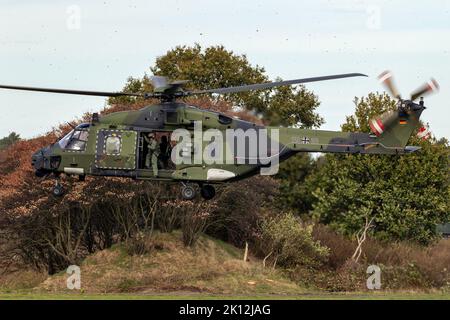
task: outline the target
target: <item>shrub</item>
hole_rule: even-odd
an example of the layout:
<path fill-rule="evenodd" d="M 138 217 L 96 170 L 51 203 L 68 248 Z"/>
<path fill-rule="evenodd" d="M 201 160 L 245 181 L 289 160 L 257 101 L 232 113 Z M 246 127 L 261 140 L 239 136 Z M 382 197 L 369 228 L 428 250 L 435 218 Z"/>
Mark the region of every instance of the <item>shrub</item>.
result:
<path fill-rule="evenodd" d="M 156 239 L 155 238 L 152 233 L 148 232 L 146 233 L 141 231 L 136 234 L 125 244 L 125 248 L 129 256 L 135 255 L 139 255 L 139 256 L 143 255 L 148 254 L 155 250 L 159 251 L 164 249 L 164 243 Z"/>
<path fill-rule="evenodd" d="M 247 241 L 253 250 L 257 249 L 257 235 L 260 223 L 265 216 L 274 212 L 275 198 L 278 194 L 279 183 L 273 178 L 266 176 L 256 176 L 249 179 L 226 185 L 220 188 L 216 196 L 217 207 L 211 216 L 212 226 L 208 228 L 207 233 L 210 235 L 242 248 Z"/>
<path fill-rule="evenodd" d="M 315 224 L 313 231 L 313 237 L 314 239 L 330 249 L 326 265 L 332 269 L 336 270 L 345 265 L 347 261 L 353 254 L 357 245 L 357 243 L 336 232 L 327 226 L 320 224 Z"/>
<path fill-rule="evenodd" d="M 334 291 L 346 291 L 365 288 L 366 270 L 367 266 L 374 264 L 379 266 L 382 271 L 382 289 L 416 289 L 439 288 L 450 288 L 450 254 L 450 241 L 443 239 L 427 247 L 405 242 L 385 242 L 369 237 L 362 246 L 363 253 L 359 264 L 351 263 L 350 258 L 357 245 L 356 241 L 349 239 L 326 226 L 317 223 L 313 232 L 314 239 L 319 241 L 330 249 L 330 253 L 324 266 L 329 270 L 323 270 L 320 276 L 316 277 L 304 270 L 296 270 L 295 279 L 305 283 L 313 283 L 319 287 Z"/>
<path fill-rule="evenodd" d="M 156 214 L 155 218 L 155 222 L 156 226 L 161 232 L 166 233 L 170 233 L 178 227 L 180 223 L 179 214 L 179 201 L 168 201 L 163 203 Z"/>
<path fill-rule="evenodd" d="M 329 249 L 323 246 L 318 242 L 314 240 L 312 234 L 314 225 L 305 223 L 301 221 L 291 213 L 284 213 L 274 217 L 269 217 L 264 220 L 261 227 L 261 240 L 262 250 L 266 256 L 266 259 L 270 258 L 273 262 L 274 267 L 277 263 L 281 267 L 290 268 L 301 265 L 311 267 L 316 267 L 322 264 L 325 260 L 329 253 Z"/>
<path fill-rule="evenodd" d="M 183 240 L 184 245 L 190 247 L 194 246 L 200 236 L 206 229 L 209 223 L 211 211 L 215 208 L 215 203 L 210 201 L 211 202 L 200 202 L 182 201 L 178 200 L 179 205 L 181 217 L 181 225 Z"/>

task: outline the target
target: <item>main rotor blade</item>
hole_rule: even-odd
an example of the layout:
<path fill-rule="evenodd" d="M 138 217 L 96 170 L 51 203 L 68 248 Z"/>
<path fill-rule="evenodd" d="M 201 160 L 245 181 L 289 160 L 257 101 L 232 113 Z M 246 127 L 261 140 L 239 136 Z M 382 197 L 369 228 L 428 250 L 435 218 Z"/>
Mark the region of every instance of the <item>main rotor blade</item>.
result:
<path fill-rule="evenodd" d="M 398 99 L 401 99 L 401 97 L 393 81 L 392 73 L 389 71 L 383 71 L 378 77 L 380 81 L 388 90 L 391 95 L 392 96 Z"/>
<path fill-rule="evenodd" d="M 431 93 L 439 90 L 439 85 L 436 80 L 432 78 L 432 79 L 417 89 L 412 93 L 411 94 L 411 101 L 413 101 L 417 99 L 419 97 L 425 94 Z"/>
<path fill-rule="evenodd" d="M 144 96 L 141 94 L 132 93 L 114 92 L 89 91 L 81 90 L 76 90 L 60 89 L 48 88 L 28 87 L 20 86 L 0 85 L 0 88 L 4 89 L 17 90 L 26 91 L 45 92 L 63 94 L 81 95 L 94 96 L 113 97 L 128 96 L 132 96 L 137 97 Z"/>
<path fill-rule="evenodd" d="M 267 89 L 280 86 L 284 86 L 305 83 L 337 79 L 361 76 L 367 77 L 367 75 L 359 73 L 350 73 L 348 74 L 342 74 L 325 76 L 300 79 L 283 81 L 257 84 L 247 85 L 232 87 L 204 90 L 188 92 L 188 94 L 197 94 L 214 93 L 221 94 L 242 92 L 246 91 Z"/>

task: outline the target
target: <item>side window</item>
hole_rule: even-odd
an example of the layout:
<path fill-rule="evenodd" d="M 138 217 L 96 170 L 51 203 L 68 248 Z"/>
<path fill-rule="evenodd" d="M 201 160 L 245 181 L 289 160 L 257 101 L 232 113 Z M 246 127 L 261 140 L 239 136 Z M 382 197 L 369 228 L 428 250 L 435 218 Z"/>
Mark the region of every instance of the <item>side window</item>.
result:
<path fill-rule="evenodd" d="M 121 151 L 121 138 L 115 135 L 113 135 L 107 137 L 105 143 L 105 153 L 108 155 L 120 155 Z"/>
<path fill-rule="evenodd" d="M 218 121 L 220 124 L 227 125 L 232 123 L 232 118 L 225 116 L 221 114 L 219 114 L 218 119 Z"/>
<path fill-rule="evenodd" d="M 178 123 L 178 113 L 175 111 L 166 111 L 166 123 L 174 123 L 174 124 Z"/>

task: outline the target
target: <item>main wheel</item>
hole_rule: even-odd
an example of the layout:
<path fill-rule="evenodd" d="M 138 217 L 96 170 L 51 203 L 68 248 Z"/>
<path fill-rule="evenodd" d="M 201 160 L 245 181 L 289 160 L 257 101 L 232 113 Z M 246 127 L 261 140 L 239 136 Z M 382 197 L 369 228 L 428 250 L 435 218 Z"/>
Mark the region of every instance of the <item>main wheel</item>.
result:
<path fill-rule="evenodd" d="M 181 192 L 183 199 L 187 200 L 191 200 L 195 198 L 196 194 L 196 192 L 193 186 L 189 185 L 184 185 L 181 190 Z"/>
<path fill-rule="evenodd" d="M 61 197 L 64 193 L 64 189 L 61 184 L 57 184 L 53 187 L 52 191 L 53 195 L 59 197 Z"/>
<path fill-rule="evenodd" d="M 215 195 L 215 188 L 211 185 L 205 185 L 201 187 L 201 195 L 205 200 L 209 200 L 212 199 Z"/>

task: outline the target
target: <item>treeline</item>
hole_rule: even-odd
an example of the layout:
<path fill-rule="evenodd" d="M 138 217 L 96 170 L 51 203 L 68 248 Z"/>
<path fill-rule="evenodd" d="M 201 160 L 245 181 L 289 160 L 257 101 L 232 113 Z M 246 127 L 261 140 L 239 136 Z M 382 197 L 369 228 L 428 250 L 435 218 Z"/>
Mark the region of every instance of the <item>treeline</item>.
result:
<path fill-rule="evenodd" d="M 8 147 L 16 142 L 20 140 L 20 135 L 14 132 L 12 132 L 7 136 L 5 137 L 0 139 L 0 150 L 6 149 Z"/>

